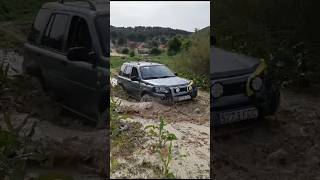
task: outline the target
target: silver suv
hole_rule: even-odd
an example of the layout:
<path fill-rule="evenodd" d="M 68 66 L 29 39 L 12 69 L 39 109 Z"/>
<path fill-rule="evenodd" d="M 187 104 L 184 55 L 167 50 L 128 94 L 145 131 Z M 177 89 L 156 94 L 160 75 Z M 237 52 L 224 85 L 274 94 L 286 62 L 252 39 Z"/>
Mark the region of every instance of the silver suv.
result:
<path fill-rule="evenodd" d="M 179 77 L 163 64 L 154 63 L 150 62 L 132 62 L 128 63 L 124 63 L 121 67 L 117 80 L 118 84 L 125 90 L 126 90 L 128 94 L 134 98 L 144 102 L 154 100 L 152 99 L 159 100 L 166 102 L 171 102 L 189 100 L 195 98 L 197 95 L 197 88 L 193 81 L 189 80 Z"/>

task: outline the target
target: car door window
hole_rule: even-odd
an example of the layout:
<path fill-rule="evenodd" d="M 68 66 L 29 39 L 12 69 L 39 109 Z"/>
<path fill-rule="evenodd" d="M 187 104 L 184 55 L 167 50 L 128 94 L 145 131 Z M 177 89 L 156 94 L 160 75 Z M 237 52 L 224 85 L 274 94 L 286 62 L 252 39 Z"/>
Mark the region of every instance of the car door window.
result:
<path fill-rule="evenodd" d="M 42 45 L 46 46 L 52 49 L 59 51 L 63 51 L 64 45 L 65 36 L 66 28 L 68 24 L 69 18 L 69 16 L 65 14 L 55 14 L 51 16 L 49 23 L 47 27 L 44 35 L 42 39 Z"/>
<path fill-rule="evenodd" d="M 132 68 L 131 77 L 135 77 L 133 76 L 138 77 L 139 77 L 138 71 L 136 67 L 134 67 Z"/>
<path fill-rule="evenodd" d="M 132 66 L 127 66 L 124 71 L 123 75 L 124 77 L 128 77 L 128 79 L 132 71 Z"/>
<path fill-rule="evenodd" d="M 66 48 L 80 47 L 84 47 L 90 50 L 92 50 L 92 43 L 90 34 L 87 22 L 86 21 L 86 20 L 78 16 L 74 16 L 72 19 L 72 20 L 69 32 L 68 41 L 68 47 Z"/>
<path fill-rule="evenodd" d="M 49 10 L 45 9 L 41 9 L 36 17 L 32 27 L 31 32 L 28 38 L 28 41 L 35 44 L 39 45 L 40 39 L 40 37 L 44 30 L 46 25 L 47 25 L 50 15 L 51 12 Z"/>

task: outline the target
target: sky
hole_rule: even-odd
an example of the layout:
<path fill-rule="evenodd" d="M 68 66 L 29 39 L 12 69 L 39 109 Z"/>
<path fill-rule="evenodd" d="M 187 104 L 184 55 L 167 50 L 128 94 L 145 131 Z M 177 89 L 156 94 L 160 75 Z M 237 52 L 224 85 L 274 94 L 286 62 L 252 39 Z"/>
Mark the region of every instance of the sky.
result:
<path fill-rule="evenodd" d="M 152 26 L 169 27 L 175 29 L 180 29 L 192 32 L 194 32 L 195 28 L 200 29 L 210 26 L 210 1 L 110 1 L 110 16 L 111 14 L 110 22 L 112 26 L 121 27 L 148 26 Z"/>

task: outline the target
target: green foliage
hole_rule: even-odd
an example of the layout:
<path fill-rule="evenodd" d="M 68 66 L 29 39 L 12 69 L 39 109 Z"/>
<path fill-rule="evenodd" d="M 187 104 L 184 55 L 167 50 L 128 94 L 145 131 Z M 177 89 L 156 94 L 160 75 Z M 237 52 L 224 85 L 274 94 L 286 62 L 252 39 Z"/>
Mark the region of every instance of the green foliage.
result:
<path fill-rule="evenodd" d="M 134 50 L 131 50 L 129 54 L 130 57 L 134 57 L 135 55 L 135 54 Z"/>
<path fill-rule="evenodd" d="M 1 0 L 0 3 L 0 21 L 5 21 L 22 20 L 26 20 L 31 21 L 34 16 L 37 12 L 43 3 L 48 1 L 50 0 L 28 0 L 27 4 L 25 0 Z"/>
<path fill-rule="evenodd" d="M 110 98 L 110 127 L 112 134 L 112 136 L 115 136 L 119 134 L 119 124 L 121 117 L 119 113 L 117 112 L 117 108 L 120 106 L 121 102 L 120 100 L 115 100 L 114 98 Z"/>
<path fill-rule="evenodd" d="M 177 55 L 173 59 L 174 64 L 174 68 L 178 71 L 181 76 L 191 79 L 195 82 L 197 86 L 201 87 L 204 89 L 208 90 L 210 85 L 209 79 L 210 69 L 210 34 L 209 27 L 205 29 L 201 30 L 196 33 L 188 40 L 184 40 L 184 44 L 185 48 Z"/>
<path fill-rule="evenodd" d="M 122 54 L 129 54 L 129 49 L 128 48 L 124 48 L 123 50 L 122 48 Z"/>
<path fill-rule="evenodd" d="M 152 48 L 150 52 L 151 55 L 157 55 L 161 54 L 161 53 L 160 49 L 156 48 Z"/>
<path fill-rule="evenodd" d="M 4 179 L 5 177 L 9 177 L 9 179 L 19 179 L 23 178 L 25 169 L 25 165 L 27 160 L 33 160 L 40 159 L 34 151 L 32 147 L 34 147 L 33 143 L 30 138 L 34 135 L 34 129 L 37 123 L 33 123 L 29 133 L 22 136 L 21 133 L 22 129 L 26 124 L 29 118 L 28 116 L 23 120 L 22 120 L 21 124 L 16 127 L 13 126 L 10 113 L 5 112 L 2 119 L 5 123 L 7 131 L 0 128 L 0 179 Z"/>
<path fill-rule="evenodd" d="M 320 26 L 316 17 L 320 17 L 318 9 L 320 2 L 316 0 L 303 1 L 301 0 L 284 0 L 280 1 L 274 0 L 267 1 L 259 0 L 249 0 L 239 1 L 225 0 L 215 2 L 214 13 L 215 11 L 214 32 L 217 38 L 217 46 L 221 47 L 225 49 L 265 59 L 274 75 L 274 79 L 280 84 L 286 84 L 292 87 L 304 88 L 317 83 L 320 78 L 320 65 L 318 62 L 320 55 L 319 47 L 316 43 L 320 41 Z"/>
<path fill-rule="evenodd" d="M 177 37 L 173 37 L 170 41 L 169 39 L 168 46 L 168 55 L 173 56 L 171 55 L 175 55 L 179 52 L 180 52 L 182 44 L 179 38 Z"/>
<path fill-rule="evenodd" d="M 172 141 L 177 140 L 177 138 L 175 134 L 171 133 L 165 129 L 166 123 L 165 124 L 165 119 L 162 117 L 160 117 L 160 121 L 159 125 L 150 125 L 145 127 L 145 130 L 148 130 L 148 134 L 152 137 L 156 139 L 158 141 L 157 145 L 158 149 L 157 152 L 159 153 L 162 164 L 162 171 L 166 178 L 171 178 L 175 176 L 173 174 L 169 172 L 170 167 L 169 166 L 172 159 Z M 166 144 L 169 142 L 169 145 Z"/>
<path fill-rule="evenodd" d="M 129 41 L 140 42 L 146 42 L 151 41 L 152 44 L 151 47 L 158 47 L 156 43 L 159 42 L 163 44 L 164 44 L 168 41 L 166 40 L 178 35 L 186 36 L 192 33 L 186 31 L 175 29 L 159 27 L 146 27 L 142 26 L 132 27 L 117 27 L 111 26 L 110 30 L 110 34 L 111 40 L 123 38 L 125 38 Z"/>
<path fill-rule="evenodd" d="M 123 45 L 127 43 L 127 39 L 123 37 L 121 37 L 119 38 L 117 43 L 119 44 L 117 45 Z"/>

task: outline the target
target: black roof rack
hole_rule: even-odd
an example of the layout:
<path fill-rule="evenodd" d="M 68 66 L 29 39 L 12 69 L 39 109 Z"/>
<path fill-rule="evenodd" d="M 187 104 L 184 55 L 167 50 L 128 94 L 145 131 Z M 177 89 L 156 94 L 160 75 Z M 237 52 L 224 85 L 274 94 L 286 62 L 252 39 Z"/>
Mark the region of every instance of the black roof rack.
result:
<path fill-rule="evenodd" d="M 89 0 L 72 0 L 74 1 L 70 1 L 68 2 L 81 1 L 79 2 L 83 1 L 81 2 L 86 2 L 90 5 L 89 6 L 90 9 L 95 11 L 96 10 L 95 3 L 93 1 Z M 58 0 L 59 3 L 64 4 L 64 0 Z"/>

